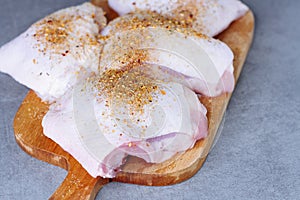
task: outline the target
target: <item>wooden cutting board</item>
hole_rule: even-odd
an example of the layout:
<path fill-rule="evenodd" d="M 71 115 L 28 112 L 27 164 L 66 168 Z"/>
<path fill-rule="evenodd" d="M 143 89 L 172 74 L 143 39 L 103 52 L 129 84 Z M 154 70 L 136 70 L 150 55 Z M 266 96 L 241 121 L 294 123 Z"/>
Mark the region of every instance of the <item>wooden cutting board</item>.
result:
<path fill-rule="evenodd" d="M 22 103 L 15 117 L 14 124 L 15 137 L 17 142 L 24 151 L 33 156 L 48 163 L 61 167 L 67 170 L 68 174 L 63 182 L 50 199 L 94 199 L 98 191 L 106 184 L 112 181 L 131 183 L 135 184 L 160 186 L 173 184 L 181 182 L 191 177 L 201 168 L 212 145 L 218 129 L 231 96 L 231 94 L 225 94 L 216 98 L 200 98 L 208 110 L 209 128 L 208 137 L 197 142 L 195 147 L 184 153 L 175 156 L 166 162 L 158 164 L 149 164 L 138 158 L 134 157 L 129 157 L 121 172 L 114 179 L 94 178 L 89 175 L 75 159 L 54 142 L 43 135 L 43 130 L 41 124 L 42 119 L 48 109 L 48 105 L 42 102 L 33 91 L 30 91 Z M 245 16 L 235 22 L 225 31 L 217 37 L 228 45 L 233 51 L 235 56 L 234 63 L 234 75 L 236 80 L 238 79 L 252 41 L 254 29 L 254 18 L 253 14 L 250 10 Z M 113 19 L 118 15 L 108 9 L 106 1 L 100 0 L 95 0 L 92 2 L 104 8 L 107 13 L 109 19 Z"/>

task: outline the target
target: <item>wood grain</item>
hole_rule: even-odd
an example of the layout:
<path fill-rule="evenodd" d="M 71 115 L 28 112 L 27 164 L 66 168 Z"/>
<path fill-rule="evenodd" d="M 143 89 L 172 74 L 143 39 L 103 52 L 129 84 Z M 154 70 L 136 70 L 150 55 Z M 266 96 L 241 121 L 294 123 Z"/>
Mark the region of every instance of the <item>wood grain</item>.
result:
<path fill-rule="evenodd" d="M 185 180 L 193 176 L 202 166 L 210 149 L 223 116 L 230 98 L 232 94 L 225 94 L 216 98 L 200 98 L 208 109 L 209 129 L 209 134 L 207 138 L 196 143 L 195 147 L 184 153 L 176 155 L 171 159 L 163 163 L 157 164 L 150 164 L 136 157 L 130 157 L 120 172 L 114 180 L 104 179 L 100 177 L 96 178 L 91 177 L 73 157 L 66 152 L 57 144 L 43 135 L 43 130 L 41 124 L 42 119 L 48 109 L 48 105 L 42 102 L 33 91 L 30 91 L 21 105 L 15 117 L 14 123 L 15 137 L 17 142 L 22 149 L 29 154 L 39 159 L 67 170 L 68 174 L 66 178 L 50 199 L 94 199 L 98 191 L 106 184 L 112 181 L 146 185 L 157 185 L 157 186 L 174 184 Z M 249 11 L 245 16 L 235 22 L 225 31 L 218 36 L 218 38 L 228 44 L 233 51 L 235 56 L 234 65 L 235 70 L 234 74 L 236 81 L 241 71 L 252 41 L 254 26 L 254 18 L 252 12 Z M 94 4 L 104 6 L 109 19 L 112 19 L 117 15 L 110 10 L 102 0 L 94 0 Z"/>

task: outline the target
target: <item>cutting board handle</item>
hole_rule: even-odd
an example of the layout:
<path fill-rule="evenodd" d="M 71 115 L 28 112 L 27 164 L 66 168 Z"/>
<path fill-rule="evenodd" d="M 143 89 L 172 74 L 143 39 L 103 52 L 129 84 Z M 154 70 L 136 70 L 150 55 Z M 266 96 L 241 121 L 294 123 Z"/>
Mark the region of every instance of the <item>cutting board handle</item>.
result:
<path fill-rule="evenodd" d="M 94 200 L 98 192 L 105 184 L 109 183 L 109 179 L 105 179 L 100 177 L 94 178 L 90 176 L 87 172 L 83 173 L 82 172 L 82 168 L 81 170 L 74 168 L 72 169 L 70 169 L 66 178 L 55 192 L 49 199 L 52 200 L 59 200 L 63 199 L 66 200 L 73 199 L 90 200 Z"/>

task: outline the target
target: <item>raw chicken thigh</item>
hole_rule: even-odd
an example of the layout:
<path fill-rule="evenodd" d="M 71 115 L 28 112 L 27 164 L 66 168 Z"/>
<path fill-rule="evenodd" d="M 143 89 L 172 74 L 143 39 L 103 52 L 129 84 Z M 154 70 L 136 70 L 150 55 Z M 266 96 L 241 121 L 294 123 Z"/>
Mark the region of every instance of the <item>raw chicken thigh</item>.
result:
<path fill-rule="evenodd" d="M 178 25 L 177 21 L 170 21 L 155 13 L 143 12 L 125 15 L 116 19 L 111 22 L 103 29 L 102 34 L 109 37 L 101 55 L 100 67 L 100 71 L 106 70 L 113 67 L 120 67 L 124 61 L 118 57 L 117 61 L 114 55 L 127 55 L 131 49 L 143 49 L 148 52 L 146 61 L 152 63 L 157 63 L 172 72 L 171 79 L 177 78 L 177 82 L 181 83 L 198 93 L 207 96 L 214 97 L 226 92 L 232 92 L 234 87 L 233 66 L 233 53 L 227 45 L 220 41 L 198 33 L 189 28 Z M 126 42 L 126 45 L 120 46 L 119 41 Z M 181 74 L 181 80 L 178 79 Z M 141 37 L 138 42 L 138 37 Z"/>
<path fill-rule="evenodd" d="M 90 3 L 85 3 L 75 7 L 67 8 L 56 12 L 33 24 L 30 28 L 15 39 L 0 48 L 0 71 L 8 74 L 21 83 L 35 91 L 43 101 L 47 101 L 51 102 L 59 98 L 63 95 L 76 83 L 78 79 L 88 76 L 90 72 L 97 71 L 99 63 L 99 57 L 102 46 L 97 40 L 98 35 L 101 29 L 105 26 L 106 22 L 102 9 L 95 6 Z"/>
<path fill-rule="evenodd" d="M 143 158 L 145 161 L 153 163 L 160 163 L 170 158 L 177 153 L 191 148 L 198 139 L 206 137 L 207 133 L 207 126 L 206 109 L 200 102 L 196 94 L 187 88 L 180 84 L 172 82 L 165 83 L 149 77 L 144 74 L 140 69 L 134 71 L 109 71 L 102 76 L 90 77 L 88 81 L 79 85 L 75 90 L 73 94 L 51 106 L 49 111 L 44 118 L 42 123 L 45 135 L 55 141 L 81 163 L 81 164 L 92 176 L 113 177 L 115 176 L 119 168 L 124 162 L 126 156 L 131 155 Z M 126 73 L 126 76 L 121 76 L 110 84 L 105 84 L 112 78 L 112 74 Z M 133 79 L 134 83 L 128 85 Z M 135 93 L 130 93 L 131 89 Z"/>
<path fill-rule="evenodd" d="M 124 15 L 131 12 L 134 12 L 143 10 L 154 11 L 164 16 L 165 17 L 177 20 L 184 24 L 187 24 L 194 28 L 196 31 L 210 36 L 214 36 L 226 29 L 230 24 L 233 21 L 244 15 L 248 11 L 248 7 L 242 3 L 238 0 L 109 0 L 109 5 L 120 15 Z"/>

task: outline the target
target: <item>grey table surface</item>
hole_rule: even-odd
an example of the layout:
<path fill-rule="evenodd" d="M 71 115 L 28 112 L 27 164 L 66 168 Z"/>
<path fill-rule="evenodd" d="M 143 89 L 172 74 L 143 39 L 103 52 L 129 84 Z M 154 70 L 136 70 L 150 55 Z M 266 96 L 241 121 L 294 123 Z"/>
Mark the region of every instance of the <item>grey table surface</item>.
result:
<path fill-rule="evenodd" d="M 283 1 L 279 0 L 244 0 L 254 11 L 256 18 L 256 28 L 254 42 L 226 114 L 226 119 L 222 134 L 217 144 L 210 154 L 202 169 L 192 178 L 180 184 L 163 187 L 152 187 L 118 183 L 111 183 L 104 187 L 98 195 L 96 199 L 242 199 L 300 199 L 300 55 L 300 28 L 299 24 L 300 12 L 300 1 L 296 0 Z M 63 180 L 67 173 L 62 169 L 55 167 L 31 157 L 22 151 L 15 141 L 12 126 L 14 116 L 28 89 L 21 85 L 5 74 L 0 73 L 0 199 L 48 199 Z M 47 14 L 60 8 L 80 3 L 83 0 L 12 0 L 0 0 L 0 46 L 18 35 L 34 22 Z"/>

